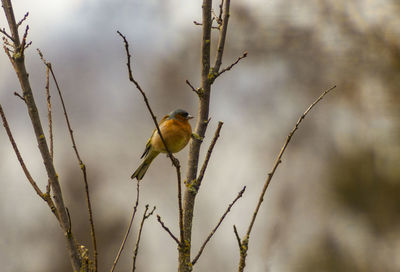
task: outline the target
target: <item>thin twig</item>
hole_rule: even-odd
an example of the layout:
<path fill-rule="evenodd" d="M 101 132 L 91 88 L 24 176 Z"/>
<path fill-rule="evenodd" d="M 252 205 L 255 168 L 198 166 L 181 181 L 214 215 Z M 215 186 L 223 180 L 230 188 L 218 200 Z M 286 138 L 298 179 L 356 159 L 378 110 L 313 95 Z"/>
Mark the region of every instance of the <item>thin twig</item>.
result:
<path fill-rule="evenodd" d="M 49 128 L 50 148 L 50 154 L 54 161 L 54 150 L 53 135 L 52 116 L 52 109 L 50 92 L 49 83 L 49 74 L 50 68 L 48 67 L 46 67 L 46 83 L 45 87 L 46 91 L 46 98 L 48 109 L 48 116 Z"/>
<path fill-rule="evenodd" d="M 10 59 L 11 57 L 10 52 L 14 52 L 14 45 L 11 43 L 9 41 L 6 37 L 2 37 L 3 41 L 3 48 L 5 49 L 6 53 L 7 54 Z"/>
<path fill-rule="evenodd" d="M 212 69 L 212 73 L 215 74 L 213 75 L 218 74 L 220 67 L 222 63 L 222 59 L 225 43 L 228 25 L 230 14 L 229 15 L 230 4 L 230 0 L 226 0 L 223 13 L 224 13 L 223 19 L 222 21 L 222 25 L 220 28 L 220 32 L 217 49 L 217 53 L 215 57 L 215 63 L 213 68 Z"/>
<path fill-rule="evenodd" d="M 170 230 L 164 223 L 161 219 L 162 218 L 158 215 L 157 214 L 157 219 L 159 223 L 160 223 L 162 227 L 171 237 L 178 245 L 181 245 L 180 241 L 178 239 Z"/>
<path fill-rule="evenodd" d="M 27 25 L 25 29 L 25 31 L 23 35 L 23 38 L 21 44 L 20 51 L 21 55 L 24 51 L 26 47 L 27 48 L 30 44 L 28 42 L 28 45 L 26 45 L 26 41 L 29 29 L 29 25 Z"/>
<path fill-rule="evenodd" d="M 179 223 L 180 241 L 183 242 L 184 240 L 184 235 L 183 220 L 183 216 L 182 191 L 182 185 L 180 168 L 180 164 L 179 164 L 175 166 L 177 174 L 177 178 L 178 194 L 178 201 L 179 219 Z"/>
<path fill-rule="evenodd" d="M 3 123 L 3 125 L 5 129 L 13 148 L 19 162 L 23 170 L 26 177 L 34 189 L 37 194 L 47 203 L 51 210 L 58 220 L 59 220 L 58 214 L 53 201 L 50 195 L 49 190 L 48 188 L 44 194 L 37 185 L 26 166 L 20 153 L 16 143 L 14 139 L 10 129 L 4 112 L 1 105 L 0 106 L 0 113 Z"/>
<path fill-rule="evenodd" d="M 199 90 L 194 87 L 189 81 L 190 80 L 187 80 L 185 81 L 188 86 L 192 89 L 192 91 L 199 95 L 200 94 Z"/>
<path fill-rule="evenodd" d="M 218 24 L 221 25 L 223 21 L 222 17 L 223 13 L 224 0 L 221 0 L 221 2 L 219 6 L 219 15 L 217 21 Z"/>
<path fill-rule="evenodd" d="M 129 234 L 133 223 L 139 202 L 139 192 L 140 192 L 139 188 L 140 184 L 138 180 L 137 183 L 137 188 L 136 201 L 134 206 L 133 209 L 132 215 L 127 229 L 123 240 L 119 250 L 111 268 L 110 272 L 113 272 L 116 266 L 121 254 L 123 250 Z"/>
<path fill-rule="evenodd" d="M 235 65 L 239 63 L 240 60 L 246 57 L 247 57 L 248 52 L 246 51 L 245 51 L 242 56 L 238 57 L 237 60 L 227 67 L 223 69 L 218 73 L 215 75 L 214 80 L 222 74 L 227 71 L 231 70 Z"/>
<path fill-rule="evenodd" d="M 134 272 L 136 268 L 136 261 L 139 248 L 139 245 L 142 232 L 144 223 L 146 219 L 148 219 L 154 212 L 156 208 L 155 205 L 153 208 L 151 212 L 147 213 L 149 206 L 150 205 L 146 205 L 145 208 L 145 209 L 140 226 L 139 230 L 135 247 L 134 251 L 133 260 L 133 265 L 132 272 Z"/>
<path fill-rule="evenodd" d="M 1 33 L 11 40 L 11 41 L 15 42 L 14 41 L 13 37 L 6 32 L 5 28 L 1 29 L 0 28 L 0 33 Z"/>
<path fill-rule="evenodd" d="M 237 229 L 235 225 L 233 225 L 233 228 L 236 239 L 238 243 L 239 249 L 241 249 L 241 244 L 240 237 L 238 233 Z"/>
<path fill-rule="evenodd" d="M 70 215 L 69 209 L 67 207 L 65 208 L 68 216 L 68 223 L 67 234 L 71 234 L 72 230 L 72 221 Z"/>
<path fill-rule="evenodd" d="M 197 187 L 200 187 L 201 183 L 205 173 L 210 158 L 214 147 L 220 135 L 220 132 L 222 128 L 223 122 L 219 121 L 218 124 L 218 126 L 216 130 L 213 138 L 208 150 L 203 164 L 198 177 L 198 183 Z"/>
<path fill-rule="evenodd" d="M 193 21 L 194 24 L 198 26 L 201 26 L 203 24 L 196 21 Z M 218 30 L 219 28 L 220 27 L 212 26 L 210 27 L 213 29 L 214 29 Z"/>
<path fill-rule="evenodd" d="M 248 244 L 251 232 L 259 210 L 262 202 L 263 202 L 266 191 L 277 168 L 281 162 L 282 157 L 292 137 L 298 128 L 300 124 L 306 116 L 317 103 L 323 99 L 325 95 L 326 95 L 337 86 L 333 86 L 321 94 L 307 109 L 300 117 L 294 127 L 289 134 L 287 138 L 276 159 L 271 171 L 268 174 L 268 176 L 265 182 L 260 196 L 256 207 L 249 225 L 245 237 L 241 241 L 241 249 L 240 256 L 239 271 L 243 271 L 245 264 L 245 259 L 247 254 Z"/>
<path fill-rule="evenodd" d="M 16 96 L 25 102 L 26 102 L 24 97 L 19 94 L 20 93 L 14 92 L 15 97 Z"/>
<path fill-rule="evenodd" d="M 45 85 L 46 97 L 48 112 L 48 122 L 49 128 L 50 148 L 50 154 L 53 160 L 54 160 L 54 149 L 53 138 L 52 119 L 52 109 L 50 92 L 49 83 L 49 74 L 51 66 L 51 63 L 50 63 L 45 60 L 43 55 L 39 48 L 37 50 L 39 55 L 41 59 L 44 63 L 46 67 L 46 83 Z"/>
<path fill-rule="evenodd" d="M 1 105 L 0 106 L 0 113 L 3 123 L 3 125 L 5 129 L 13 148 L 19 162 L 23 170 L 26 177 L 31 184 L 35 191 L 41 198 L 45 200 L 43 196 L 43 193 L 37 185 L 26 166 L 20 153 L 16 143 L 14 139 L 8 124 L 5 114 Z"/>
<path fill-rule="evenodd" d="M 21 20 L 17 23 L 17 27 L 18 27 L 26 20 L 29 15 L 29 12 L 27 12 Z"/>
<path fill-rule="evenodd" d="M 88 210 L 90 227 L 91 233 L 91 237 L 93 249 L 94 261 L 94 268 L 96 272 L 98 264 L 97 258 L 98 254 L 97 250 L 97 246 L 93 215 L 91 204 L 87 175 L 86 166 L 83 162 L 81 158 L 77 147 L 68 115 L 62 93 L 57 80 L 51 64 L 44 59 L 43 55 L 39 49 L 37 49 L 40 56 L 47 68 L 47 77 L 49 70 L 56 86 L 56 87 L 61 103 L 63 110 L 64 115 L 69 132 L 72 145 L 74 151 L 80 167 L 82 171 L 85 189 L 87 206 Z M 51 144 L 53 143 L 52 136 L 52 132 L 50 140 Z M 48 104 L 50 98 L 48 92 Z M 50 111 L 51 109 L 51 103 L 50 105 Z M 49 125 L 51 123 L 49 120 Z"/>
<path fill-rule="evenodd" d="M 217 230 L 226 216 L 230 211 L 232 207 L 236 202 L 239 198 L 241 198 L 246 188 L 246 186 L 245 185 L 241 191 L 240 191 L 236 197 L 228 207 L 227 209 L 221 217 L 219 221 L 203 243 L 198 253 L 194 259 L 193 258 L 192 265 L 193 265 L 197 262 L 203 251 L 205 247 Z"/>

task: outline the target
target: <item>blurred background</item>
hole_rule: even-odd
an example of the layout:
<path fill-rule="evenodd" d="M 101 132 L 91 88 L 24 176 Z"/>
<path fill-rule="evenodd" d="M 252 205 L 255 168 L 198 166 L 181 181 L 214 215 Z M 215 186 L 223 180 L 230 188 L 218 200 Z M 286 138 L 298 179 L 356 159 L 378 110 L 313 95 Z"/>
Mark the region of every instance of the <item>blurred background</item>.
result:
<path fill-rule="evenodd" d="M 210 242 L 195 267 L 195 271 L 236 271 L 240 253 L 231 227 L 234 223 L 242 236 L 246 230 L 266 177 L 287 135 L 301 114 L 320 93 L 334 85 L 338 86 L 309 115 L 296 133 L 268 190 L 251 236 L 246 271 L 400 271 L 400 33 L 400 3 L 394 0 L 344 1 L 233 0 L 223 66 L 231 63 L 246 50 L 250 55 L 213 84 L 210 113 L 211 120 L 202 149 L 203 158 L 218 121 L 223 121 L 224 125 L 196 202 L 193 235 L 193 256 L 239 190 L 246 184 L 247 189 Z M 199 87 L 201 27 L 193 25 L 193 20 L 201 21 L 201 1 L 123 1 L 119 0 L 85 1 L 22 1 L 13 2 L 18 21 L 29 10 L 29 38 L 34 43 L 26 52 L 27 68 L 44 127 L 47 133 L 47 111 L 45 97 L 45 69 L 35 49 L 39 48 L 52 64 L 62 89 L 79 150 L 88 171 L 99 253 L 99 271 L 109 271 L 125 232 L 136 196 L 136 187 L 129 177 L 140 162 L 139 158 L 154 127 L 140 94 L 128 80 L 125 51 L 116 29 L 125 34 L 130 41 L 134 75 L 144 89 L 158 118 L 178 107 L 197 114 L 197 98 L 185 83 L 186 78 Z M 58 224 L 46 205 L 36 194 L 24 176 L 4 130 L 0 127 L 0 261 L 3 271 L 71 271 L 63 236 Z M 89 231 L 83 183 L 79 166 L 73 152 L 59 100 L 51 83 L 55 145 L 55 162 L 77 240 L 90 248 Z M 152 165 L 141 186 L 140 204 L 136 221 L 116 271 L 131 270 L 133 248 L 145 203 L 153 206 L 173 232 L 178 234 L 176 176 L 169 160 L 161 155 Z M 21 91 L 15 74 L 5 54 L 0 53 L 0 100 L 26 164 L 40 187 L 45 188 L 47 180 L 25 105 L 12 93 Z M 177 247 L 152 215 L 145 224 L 137 264 L 138 271 L 177 271 Z M 185 174 L 188 148 L 178 154 Z M 8 28 L 3 11 L 0 16 L 0 26 Z"/>

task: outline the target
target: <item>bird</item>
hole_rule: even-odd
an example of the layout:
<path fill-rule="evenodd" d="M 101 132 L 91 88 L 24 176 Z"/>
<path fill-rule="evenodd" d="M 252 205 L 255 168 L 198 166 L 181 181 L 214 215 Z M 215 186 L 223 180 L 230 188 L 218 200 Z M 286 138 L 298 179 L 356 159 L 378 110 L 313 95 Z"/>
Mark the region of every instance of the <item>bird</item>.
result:
<path fill-rule="evenodd" d="M 193 118 L 186 110 L 178 109 L 171 112 L 167 115 L 163 117 L 159 124 L 159 128 L 168 148 L 171 153 L 176 153 L 182 150 L 188 143 L 192 135 L 192 129 L 189 120 Z M 152 134 L 146 144 L 145 150 L 140 159 L 144 158 L 143 161 L 132 175 L 130 179 L 137 179 L 138 181 L 142 180 L 150 165 L 155 158 L 161 153 L 168 153 L 158 133 L 157 129 L 154 129 Z"/>

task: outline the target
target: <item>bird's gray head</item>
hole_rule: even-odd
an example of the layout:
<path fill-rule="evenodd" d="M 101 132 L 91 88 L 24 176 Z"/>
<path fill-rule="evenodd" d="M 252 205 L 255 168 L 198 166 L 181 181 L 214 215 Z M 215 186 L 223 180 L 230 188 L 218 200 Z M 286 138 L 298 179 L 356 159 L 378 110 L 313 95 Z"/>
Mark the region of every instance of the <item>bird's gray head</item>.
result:
<path fill-rule="evenodd" d="M 191 116 L 187 111 L 180 109 L 178 109 L 170 113 L 169 114 L 169 119 L 174 119 L 178 116 L 188 120 L 193 118 L 193 116 Z"/>

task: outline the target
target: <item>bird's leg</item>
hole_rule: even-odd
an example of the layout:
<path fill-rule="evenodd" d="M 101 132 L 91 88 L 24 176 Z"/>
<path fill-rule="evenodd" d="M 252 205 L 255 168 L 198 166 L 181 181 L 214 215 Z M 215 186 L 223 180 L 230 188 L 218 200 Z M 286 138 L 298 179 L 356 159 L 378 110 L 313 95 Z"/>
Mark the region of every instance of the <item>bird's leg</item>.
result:
<path fill-rule="evenodd" d="M 180 163 L 178 159 L 176 158 L 171 154 L 167 154 L 167 157 L 170 157 L 172 162 L 172 166 L 179 167 L 180 167 Z"/>

